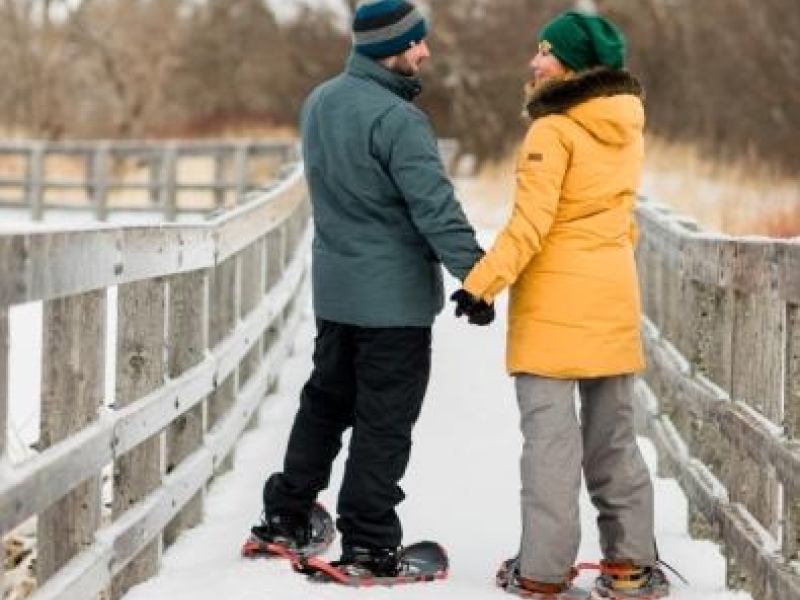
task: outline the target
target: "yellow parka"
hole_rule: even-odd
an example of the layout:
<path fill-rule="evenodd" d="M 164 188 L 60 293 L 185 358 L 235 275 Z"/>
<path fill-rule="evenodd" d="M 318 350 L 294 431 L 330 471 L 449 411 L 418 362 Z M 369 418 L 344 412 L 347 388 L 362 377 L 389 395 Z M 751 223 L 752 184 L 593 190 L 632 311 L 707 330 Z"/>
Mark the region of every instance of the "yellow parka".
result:
<path fill-rule="evenodd" d="M 549 85 L 535 94 L 528 107 L 533 121 L 518 155 L 516 196 L 512 216 L 493 246 L 465 279 L 465 290 L 490 302 L 506 287 L 511 285 L 507 348 L 507 368 L 510 373 L 527 373 L 557 378 L 587 378 L 637 372 L 645 367 L 640 332 L 640 304 L 634 254 L 636 233 L 633 211 L 642 163 L 644 114 L 639 83 L 626 72 L 601 68 Z"/>

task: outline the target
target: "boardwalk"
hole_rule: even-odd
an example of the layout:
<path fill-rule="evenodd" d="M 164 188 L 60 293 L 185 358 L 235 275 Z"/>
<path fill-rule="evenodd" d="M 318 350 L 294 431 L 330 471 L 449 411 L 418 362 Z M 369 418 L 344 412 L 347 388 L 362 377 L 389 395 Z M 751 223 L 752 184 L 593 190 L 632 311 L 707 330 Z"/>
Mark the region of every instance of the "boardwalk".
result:
<path fill-rule="evenodd" d="M 450 580 L 411 588 L 352 590 L 310 584 L 281 562 L 245 561 L 238 556 L 239 544 L 260 511 L 260 488 L 265 475 L 279 468 L 299 390 L 309 370 L 314 326 L 309 318 L 299 330 L 294 357 L 285 366 L 277 393 L 262 407 L 260 428 L 245 435 L 238 448 L 235 469 L 212 485 L 207 498 L 207 515 L 204 524 L 183 534 L 166 555 L 160 576 L 130 591 L 127 600 L 217 600 L 221 598 L 248 600 L 344 599 L 353 597 L 453 600 L 499 600 L 506 597 L 491 584 L 496 563 L 514 551 L 519 529 L 518 502 L 518 458 L 521 442 L 511 380 L 502 372 L 505 323 L 503 298 L 497 323 L 489 329 L 472 328 L 444 313 L 435 326 L 433 377 L 417 433 L 411 464 L 403 485 L 408 497 L 401 507 L 406 542 L 428 537 L 442 541 L 450 550 L 452 569 Z M 658 539 L 663 555 L 691 581 L 689 588 L 676 582 L 673 597 L 682 600 L 750 599 L 746 593 L 724 591 L 724 562 L 717 545 L 689 539 L 686 529 L 686 501 L 674 480 L 656 480 Z M 593 512 L 585 495 L 582 506 L 584 535 L 580 557 L 585 560 L 597 560 L 598 548 Z M 654 449 L 645 439 L 641 441 L 650 465 L 655 465 Z M 331 488 L 337 489 L 343 463 L 338 461 Z M 329 506 L 335 506 L 335 496 L 328 490 L 321 499 Z M 335 558 L 340 550 L 335 544 L 327 556 Z M 591 582 L 591 573 L 580 581 Z"/>
<path fill-rule="evenodd" d="M 284 564 L 241 560 L 238 549 L 260 510 L 260 488 L 265 477 L 279 467 L 300 388 L 308 374 L 313 333 L 306 280 L 308 260 L 308 204 L 301 165 L 294 165 L 260 193 L 240 198 L 242 205 L 198 223 L 131 227 L 43 228 L 0 236 L 0 254 L 7 265 L 0 306 L 0 385 L 0 533 L 19 526 L 34 536 L 36 548 L 0 584 L 20 591 L 18 576 L 35 560 L 39 585 L 34 600 L 120 599 L 131 585 L 155 577 L 124 596 L 136 600 L 163 598 L 351 598 L 354 594 L 416 598 L 503 598 L 491 583 L 497 563 L 514 552 L 519 537 L 518 464 L 521 443 L 511 380 L 503 373 L 505 296 L 501 297 L 497 324 L 477 329 L 444 313 L 435 328 L 433 377 L 404 486 L 409 496 L 401 508 L 408 543 L 425 537 L 442 541 L 452 554 L 452 578 L 429 586 L 358 592 L 328 586 L 312 587 Z M 799 600 L 800 584 L 795 569 L 800 527 L 797 433 L 800 429 L 800 246 L 782 241 L 737 239 L 704 232 L 655 203 L 644 202 L 638 213 L 643 235 L 637 251 L 646 315 L 644 322 L 649 368 L 639 392 L 646 439 L 640 440 L 651 468 L 680 480 L 656 480 L 657 535 L 662 555 L 689 579 L 690 585 L 674 584 L 673 598 L 749 599 L 747 594 L 725 590 L 725 585 L 753 590 L 759 600 Z M 481 182 L 459 182 L 468 214 L 488 245 L 504 221 L 510 190 L 487 189 Z M 599 559 L 593 511 L 584 498 L 582 561 Z M 63 423 L 82 406 L 89 425 Z M 686 522 L 694 535 L 724 541 L 726 557 L 714 543 L 692 540 Z M 29 326 L 20 328 L 20 314 L 30 310 Z M 336 497 L 328 491 L 321 499 L 332 508 Z M 262 414 L 257 426 L 249 427 L 254 410 Z M 288 347 L 296 348 L 291 361 L 283 363 Z M 339 463 L 331 490 L 338 488 Z M 25 424 L 40 424 L 28 435 Z M 21 358 L 20 346 L 33 345 Z M 589 572 L 578 583 L 591 584 Z"/>

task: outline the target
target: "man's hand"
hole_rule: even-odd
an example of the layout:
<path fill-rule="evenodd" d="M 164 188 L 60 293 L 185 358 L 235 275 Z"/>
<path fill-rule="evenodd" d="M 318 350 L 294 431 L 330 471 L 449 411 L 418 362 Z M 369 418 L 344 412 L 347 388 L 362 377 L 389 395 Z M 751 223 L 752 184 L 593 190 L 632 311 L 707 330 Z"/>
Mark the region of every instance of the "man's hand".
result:
<path fill-rule="evenodd" d="M 478 299 L 462 288 L 453 293 L 449 299 L 455 303 L 455 316 L 460 317 L 463 315 L 467 315 L 469 323 L 482 326 L 490 324 L 495 319 L 495 312 L 493 304 L 489 304 L 482 299 Z"/>

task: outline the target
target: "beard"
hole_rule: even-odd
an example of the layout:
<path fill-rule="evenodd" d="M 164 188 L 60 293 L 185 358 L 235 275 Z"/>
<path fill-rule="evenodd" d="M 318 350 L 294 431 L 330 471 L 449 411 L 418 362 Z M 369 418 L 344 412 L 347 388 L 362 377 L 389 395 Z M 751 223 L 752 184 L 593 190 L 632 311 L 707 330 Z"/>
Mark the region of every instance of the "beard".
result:
<path fill-rule="evenodd" d="M 391 71 L 405 77 L 417 77 L 419 74 L 421 61 L 415 63 L 403 56 L 398 56 L 391 64 L 387 65 Z"/>

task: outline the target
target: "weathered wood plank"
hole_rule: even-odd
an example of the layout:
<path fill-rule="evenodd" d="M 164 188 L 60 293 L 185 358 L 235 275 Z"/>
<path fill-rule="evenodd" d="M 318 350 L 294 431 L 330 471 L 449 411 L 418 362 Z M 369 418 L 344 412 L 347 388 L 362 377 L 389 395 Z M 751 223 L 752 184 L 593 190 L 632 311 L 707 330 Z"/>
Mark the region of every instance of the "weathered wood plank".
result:
<path fill-rule="evenodd" d="M 733 351 L 731 398 L 745 403 L 777 426 L 781 424 L 783 416 L 781 397 L 783 382 L 783 321 L 785 309 L 771 278 L 772 268 L 772 251 L 764 246 L 737 245 L 739 253 L 735 277 L 735 325 L 732 345 Z M 739 461 L 731 461 L 733 479 L 727 482 L 732 500 L 743 503 L 765 529 L 776 535 L 780 528 L 780 514 L 781 492 L 771 465 L 752 460 L 749 453 L 743 452 Z M 728 435 L 729 440 L 738 448 L 747 442 L 735 435 Z"/>
<path fill-rule="evenodd" d="M 284 231 L 281 227 L 272 230 L 267 234 L 266 241 L 267 245 L 265 271 L 266 271 L 265 284 L 266 289 L 273 287 L 280 277 L 287 253 L 285 250 L 286 245 Z"/>
<path fill-rule="evenodd" d="M 105 290 L 47 302 L 44 307 L 44 321 L 42 403 L 40 448 L 47 448 L 82 430 L 97 420 L 99 406 L 103 400 L 105 332 Z M 45 582 L 85 546 L 91 544 L 99 524 L 100 510 L 100 474 L 90 478 L 38 516 L 38 531 L 37 582 Z"/>
<path fill-rule="evenodd" d="M 787 308 L 786 321 L 786 337 L 787 341 L 785 357 L 785 368 L 784 391 L 785 413 L 784 423 L 787 435 L 791 439 L 800 443 L 800 304 L 788 304 Z"/>
<path fill-rule="evenodd" d="M 781 554 L 787 563 L 800 559 L 800 488 L 785 487 L 783 491 L 783 529 L 781 543 Z"/>
<path fill-rule="evenodd" d="M 279 227 L 270 231 L 266 237 L 266 252 L 264 284 L 267 290 L 272 288 L 281 276 L 286 254 L 286 237 L 284 227 Z M 279 324 L 275 322 L 270 325 L 263 334 L 262 345 L 266 352 L 278 338 L 279 332 Z"/>
<path fill-rule="evenodd" d="M 177 171 L 178 151 L 175 144 L 169 144 L 165 146 L 161 155 L 161 162 L 159 176 L 159 203 L 163 211 L 165 220 L 169 222 L 175 221 L 177 213 Z"/>
<path fill-rule="evenodd" d="M 96 218 L 100 221 L 106 221 L 109 209 L 108 200 L 109 151 L 106 144 L 99 144 L 95 149 L 92 158 L 92 202 L 94 203 Z"/>
<path fill-rule="evenodd" d="M 7 437 L 6 437 L 8 417 L 8 368 L 9 346 L 9 328 L 8 313 L 7 309 L 0 307 L 0 461 L 2 461 L 7 452 Z M 3 534 L 2 529 L 0 531 L 0 538 Z"/>
<path fill-rule="evenodd" d="M 794 303 L 787 305 L 786 324 L 786 340 L 784 393 L 785 413 L 784 426 L 786 434 L 799 453 L 800 451 L 800 304 Z M 782 553 L 786 561 L 800 560 L 800 483 L 793 485 L 787 485 L 784 489 L 784 509 L 783 513 L 784 529 Z M 800 466 L 796 471 L 800 474 Z"/>
<path fill-rule="evenodd" d="M 173 227 L 137 227 L 117 229 L 91 229 L 0 235 L 0 264 L 4 264 L 4 280 L 7 284 L 0 287 L 0 306 L 69 296 L 124 283 L 185 272 L 211 266 L 214 261 L 214 244 L 213 231 L 205 227 L 191 226 Z"/>
<path fill-rule="evenodd" d="M 783 417 L 782 405 L 780 401 L 783 383 L 783 336 L 785 305 L 770 288 L 763 292 L 745 294 L 737 293 L 735 312 L 736 323 L 733 340 L 733 375 L 731 393 L 732 398 L 744 401 L 774 423 L 781 424 Z"/>
<path fill-rule="evenodd" d="M 226 166 L 227 161 L 225 154 L 220 153 L 215 155 L 213 159 L 214 163 L 214 181 L 221 184 L 226 182 L 226 175 L 227 171 Z M 226 199 L 226 188 L 220 187 L 214 190 L 214 206 L 219 209 L 224 207 Z"/>
<path fill-rule="evenodd" d="M 777 276 L 780 295 L 786 302 L 795 305 L 800 305 L 800 243 L 796 242 L 776 242 L 776 259 L 778 272 Z"/>
<path fill-rule="evenodd" d="M 118 292 L 116 408 L 122 409 L 163 386 L 165 370 L 164 360 L 166 300 L 166 284 L 162 278 L 120 286 Z M 160 486 L 162 475 L 162 436 L 158 433 L 133 449 L 117 458 L 114 468 L 114 489 L 112 516 L 115 521 Z M 112 582 L 111 598 L 120 598 L 134 585 L 150 578 L 157 572 L 161 557 L 161 535 L 157 536 Z"/>
<path fill-rule="evenodd" d="M 716 305 L 714 310 L 715 320 L 713 327 L 717 334 L 717 351 L 709 366 L 711 379 L 730 394 L 733 387 L 734 339 L 738 339 L 736 314 L 737 294 L 732 285 L 736 252 L 736 246 L 732 243 L 726 243 L 719 246 L 718 281 L 720 288 L 715 293 L 715 299 Z"/>
<path fill-rule="evenodd" d="M 237 260 L 233 256 L 209 272 L 209 347 L 215 350 L 221 342 L 233 333 L 237 319 Z M 208 415 L 208 431 L 213 430 L 232 407 L 236 398 L 237 382 L 235 370 L 221 381 L 217 381 L 215 389 L 207 399 Z M 230 455 L 220 461 L 219 470 L 221 472 L 231 469 L 233 465 L 233 450 Z"/>
<path fill-rule="evenodd" d="M 44 146 L 41 144 L 32 144 L 29 149 L 27 172 L 27 191 L 26 189 L 27 201 L 31 208 L 31 216 L 34 221 L 42 221 L 44 212 L 44 180 L 45 176 L 44 167 Z"/>
<path fill-rule="evenodd" d="M 268 231 L 280 226 L 302 203 L 307 202 L 308 192 L 301 163 L 297 165 L 297 169 L 270 190 L 268 194 L 271 200 L 257 203 L 251 202 L 227 212 L 216 221 L 210 221 L 211 225 L 218 226 L 219 238 L 218 249 L 218 262 L 223 260 L 237 253 Z"/>
<path fill-rule="evenodd" d="M 249 162 L 249 143 L 241 143 L 235 148 L 234 157 L 235 195 L 235 202 L 238 204 L 242 203 L 247 192 L 248 188 L 248 183 L 250 179 L 249 173 L 250 169 Z"/>
<path fill-rule="evenodd" d="M 265 287 L 263 281 L 264 269 L 263 265 L 265 244 L 263 239 L 259 239 L 238 255 L 239 265 L 241 275 L 240 282 L 240 318 L 246 318 L 257 306 Z M 259 333 L 259 340 L 247 354 L 239 368 L 238 382 L 240 386 L 244 385 L 257 368 L 261 358 L 262 347 L 261 338 Z"/>
<path fill-rule="evenodd" d="M 170 278 L 168 292 L 168 323 L 167 348 L 168 374 L 171 378 L 178 376 L 204 360 L 207 344 L 207 280 L 204 270 Z M 200 403 L 177 418 L 166 431 L 166 472 L 169 473 L 201 446 L 205 429 L 204 417 L 205 405 Z M 204 490 L 201 489 L 163 532 L 165 546 L 171 545 L 183 530 L 196 525 L 202 520 Z"/>

